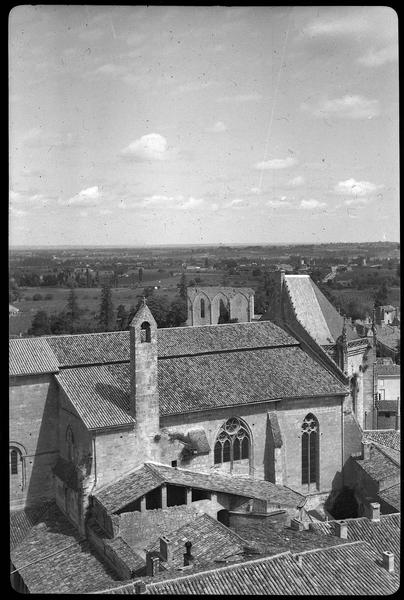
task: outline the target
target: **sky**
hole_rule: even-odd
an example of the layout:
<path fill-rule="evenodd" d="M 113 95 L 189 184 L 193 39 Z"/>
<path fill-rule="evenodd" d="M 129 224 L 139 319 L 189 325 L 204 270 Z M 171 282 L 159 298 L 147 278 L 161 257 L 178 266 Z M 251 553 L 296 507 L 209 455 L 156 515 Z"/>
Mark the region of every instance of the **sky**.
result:
<path fill-rule="evenodd" d="M 74 245 L 255 244 L 399 241 L 398 48 L 397 15 L 390 7 L 227 7 L 23 5 L 15 7 L 9 15 L 9 113 L 10 149 L 9 240 L 11 245 Z"/>

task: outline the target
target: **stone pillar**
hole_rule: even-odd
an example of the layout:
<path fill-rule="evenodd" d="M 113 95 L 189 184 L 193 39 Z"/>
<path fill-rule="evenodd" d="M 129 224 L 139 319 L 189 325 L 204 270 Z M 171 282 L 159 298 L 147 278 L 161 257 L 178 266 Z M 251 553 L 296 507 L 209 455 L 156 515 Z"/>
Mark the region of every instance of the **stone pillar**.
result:
<path fill-rule="evenodd" d="M 165 484 L 164 483 L 161 487 L 161 508 L 163 509 L 167 508 L 167 485 Z"/>
<path fill-rule="evenodd" d="M 191 505 L 192 501 L 192 488 L 187 488 L 186 491 L 186 503 L 188 506 Z"/>

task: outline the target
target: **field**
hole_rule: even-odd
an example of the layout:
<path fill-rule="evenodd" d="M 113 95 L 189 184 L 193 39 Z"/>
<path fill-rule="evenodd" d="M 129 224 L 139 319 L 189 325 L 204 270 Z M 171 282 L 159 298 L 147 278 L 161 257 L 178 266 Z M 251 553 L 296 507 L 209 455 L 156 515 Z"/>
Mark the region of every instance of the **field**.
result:
<path fill-rule="evenodd" d="M 350 289 L 329 290 L 336 299 L 340 297 L 344 299 L 347 304 L 350 300 L 354 300 L 364 307 L 370 316 L 372 313 L 374 302 L 374 296 L 376 293 L 378 288 L 369 288 L 364 290 Z M 400 287 L 391 287 L 389 290 L 389 294 L 388 303 L 389 303 L 395 306 L 400 306 Z"/>

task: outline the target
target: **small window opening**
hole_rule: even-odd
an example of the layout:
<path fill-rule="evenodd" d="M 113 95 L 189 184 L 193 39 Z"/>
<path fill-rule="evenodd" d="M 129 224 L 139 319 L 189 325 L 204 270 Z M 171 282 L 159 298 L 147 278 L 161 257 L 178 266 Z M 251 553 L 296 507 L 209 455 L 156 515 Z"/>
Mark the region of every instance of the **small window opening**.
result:
<path fill-rule="evenodd" d="M 149 323 L 144 321 L 141 325 L 141 342 L 151 343 L 151 328 Z"/>
<path fill-rule="evenodd" d="M 201 318 L 205 318 L 205 300 L 203 299 L 202 298 L 200 302 Z"/>

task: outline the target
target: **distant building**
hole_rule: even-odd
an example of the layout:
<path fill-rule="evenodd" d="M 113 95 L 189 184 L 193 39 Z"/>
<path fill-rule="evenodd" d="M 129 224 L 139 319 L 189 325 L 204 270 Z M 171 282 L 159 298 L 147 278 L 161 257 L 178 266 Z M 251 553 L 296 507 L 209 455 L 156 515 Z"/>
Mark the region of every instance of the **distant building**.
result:
<path fill-rule="evenodd" d="M 213 325 L 235 319 L 239 322 L 252 322 L 254 314 L 254 290 L 250 288 L 213 287 L 198 287 L 187 287 L 187 296 L 188 316 L 186 324 L 190 326 L 201 325 Z"/>
<path fill-rule="evenodd" d="M 378 358 L 374 366 L 375 405 L 376 417 L 376 429 L 399 429 L 400 425 L 400 365 L 393 364 L 392 358 Z"/>
<path fill-rule="evenodd" d="M 376 324 L 381 325 L 385 325 L 389 324 L 394 325 L 400 317 L 400 312 L 399 308 L 397 308 L 391 305 L 383 305 L 375 308 L 375 320 Z"/>
<path fill-rule="evenodd" d="M 9 305 L 9 317 L 15 317 L 19 315 L 20 310 L 16 307 L 10 304 Z"/>

